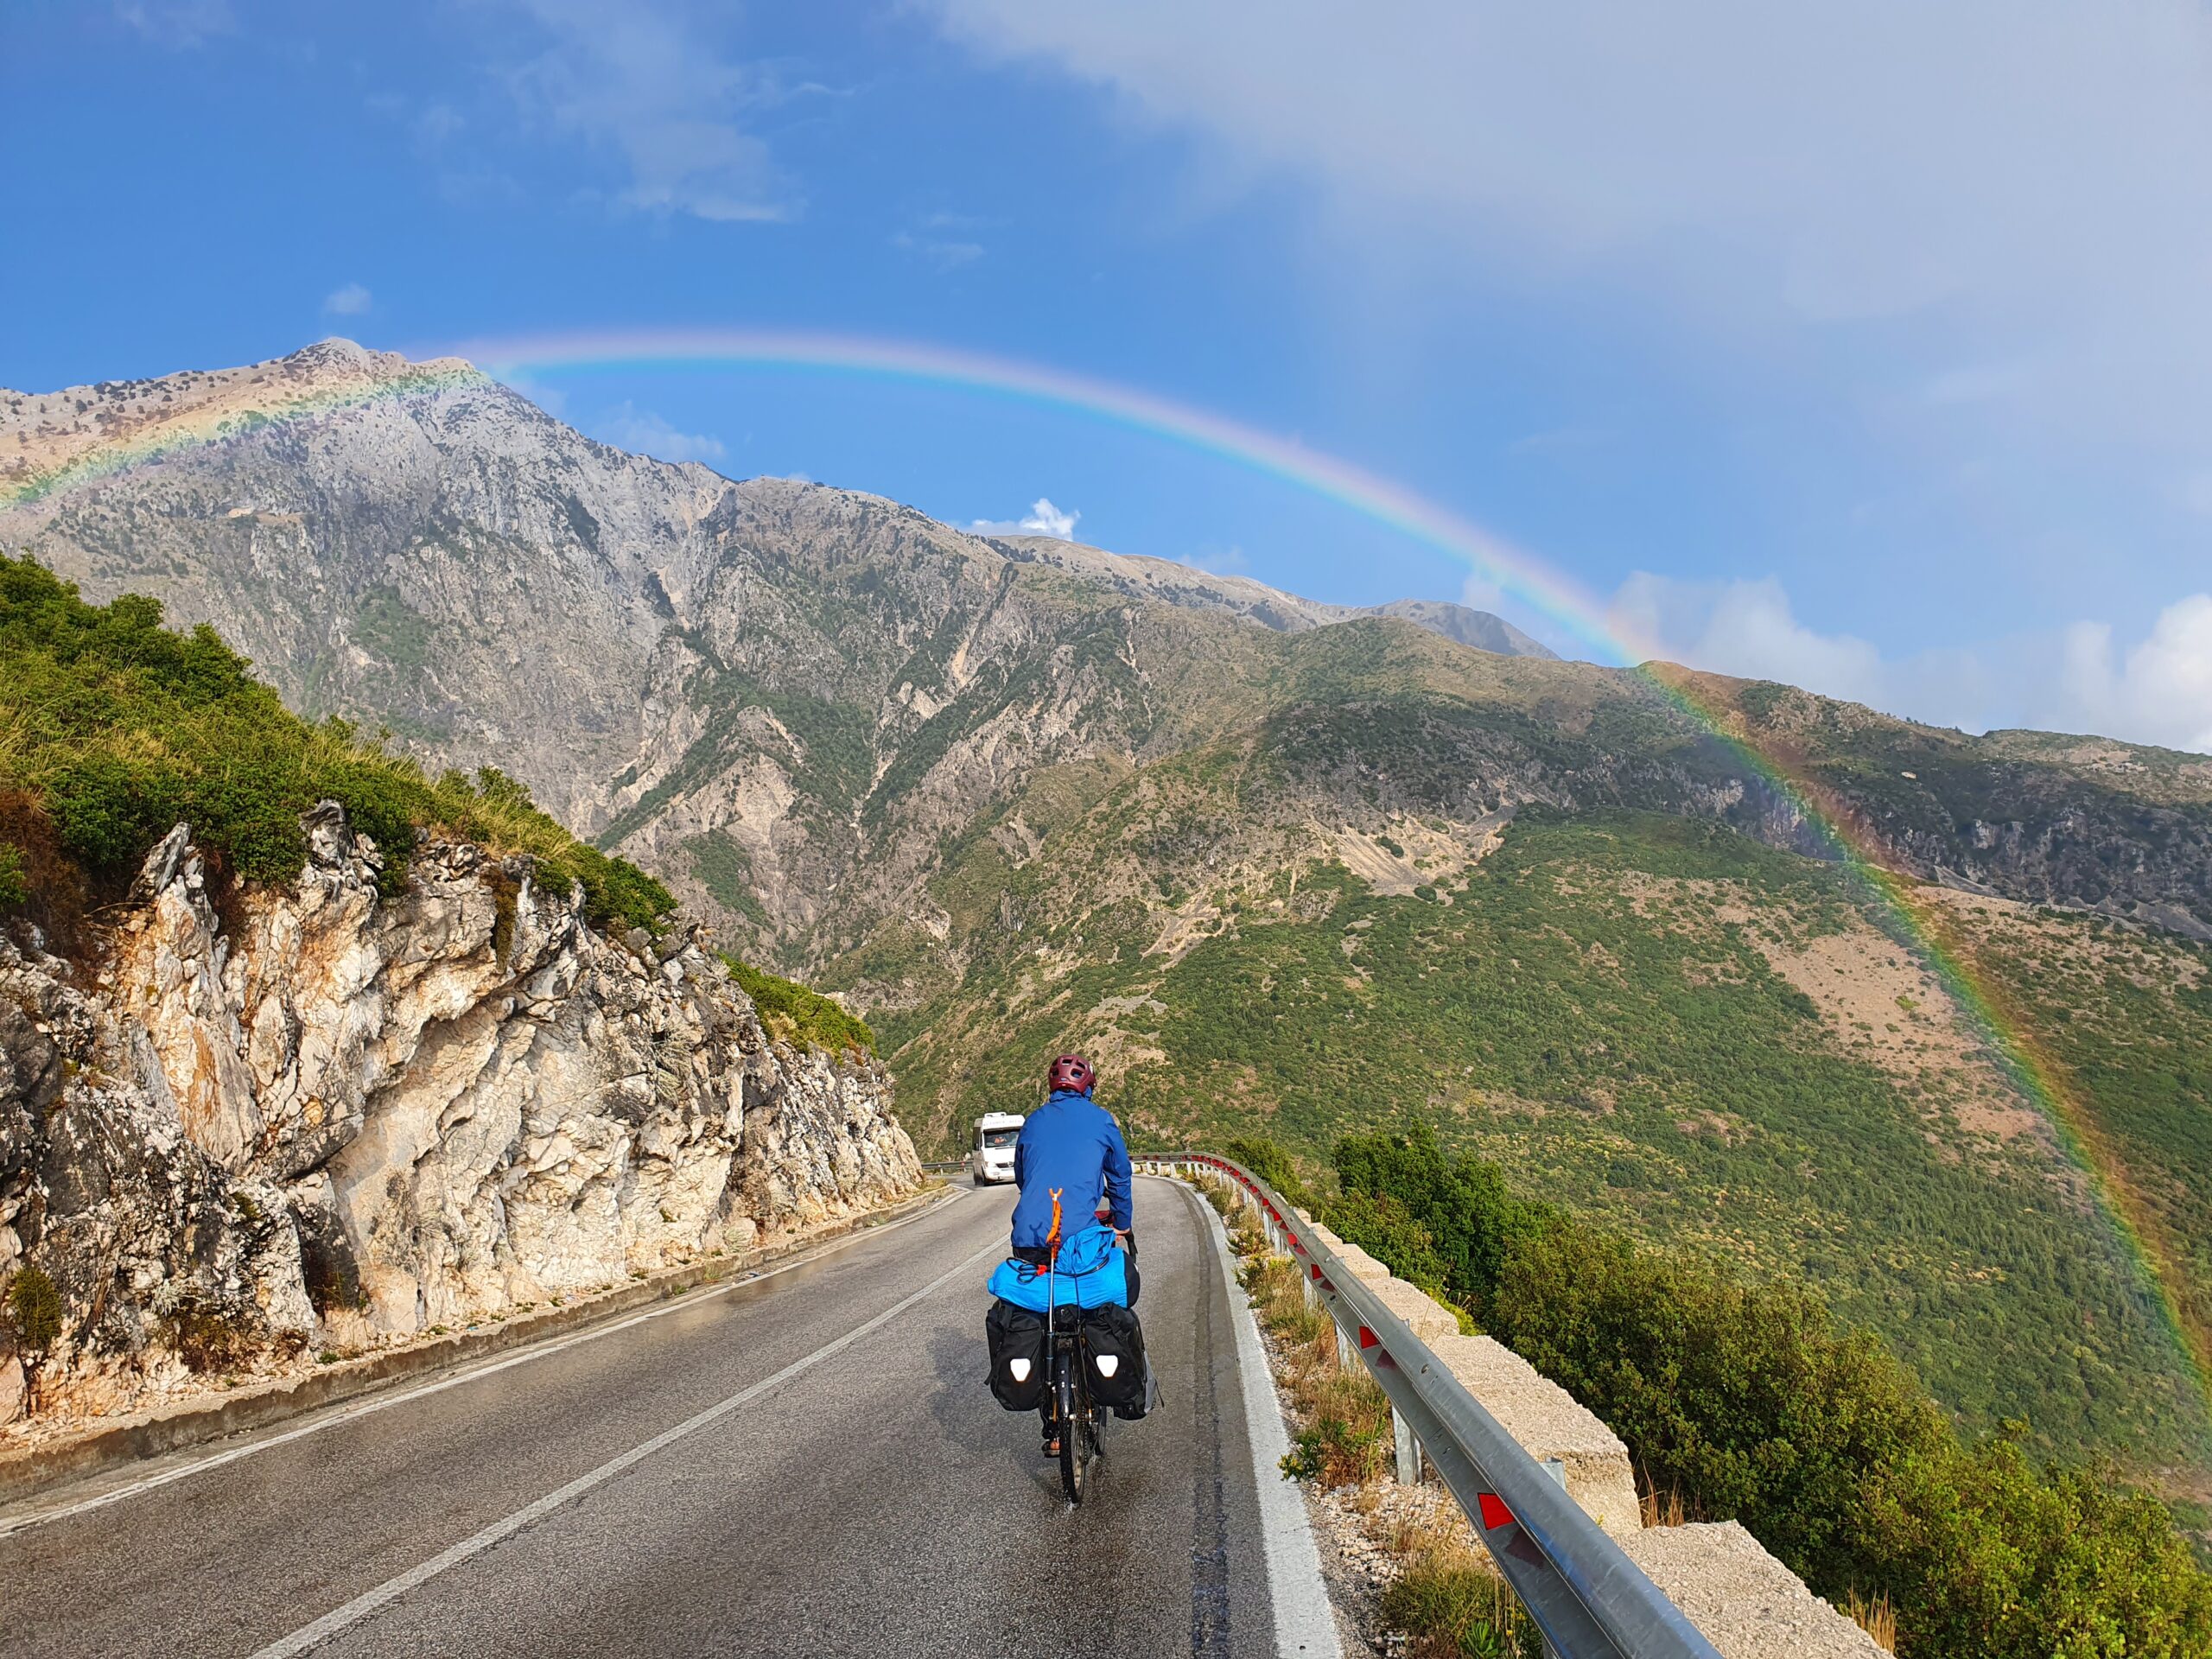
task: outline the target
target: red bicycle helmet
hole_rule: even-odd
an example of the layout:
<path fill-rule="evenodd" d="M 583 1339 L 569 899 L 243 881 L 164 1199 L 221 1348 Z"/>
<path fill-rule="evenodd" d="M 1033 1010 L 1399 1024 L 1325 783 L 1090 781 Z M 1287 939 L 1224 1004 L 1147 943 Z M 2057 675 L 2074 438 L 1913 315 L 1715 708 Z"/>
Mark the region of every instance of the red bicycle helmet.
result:
<path fill-rule="evenodd" d="M 1092 1092 L 1096 1080 L 1095 1071 L 1090 1063 L 1079 1054 L 1064 1053 L 1055 1058 L 1050 1068 L 1049 1085 L 1052 1091 L 1071 1090 L 1088 1096 Z"/>

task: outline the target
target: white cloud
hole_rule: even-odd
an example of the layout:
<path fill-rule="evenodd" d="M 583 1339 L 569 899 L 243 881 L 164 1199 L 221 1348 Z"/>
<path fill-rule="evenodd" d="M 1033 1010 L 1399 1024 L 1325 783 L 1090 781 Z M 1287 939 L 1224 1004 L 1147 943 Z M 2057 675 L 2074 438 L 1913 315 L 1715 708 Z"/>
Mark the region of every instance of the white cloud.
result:
<path fill-rule="evenodd" d="M 1251 569 L 1250 560 L 1241 545 L 1232 544 L 1224 548 L 1209 543 L 1202 546 L 1186 560 L 1192 568 L 1217 575 L 1247 575 Z"/>
<path fill-rule="evenodd" d="M 785 88 L 766 70 L 741 62 L 723 50 L 696 13 L 674 3 L 602 4 L 600 0 L 514 0 L 543 32 L 544 50 L 509 69 L 505 79 L 527 118 L 613 156 L 626 179 L 610 196 L 622 208 L 725 222 L 781 220 L 793 217 L 800 205 L 785 176 L 746 122 L 760 109 L 797 95 L 829 90 L 811 85 Z"/>
<path fill-rule="evenodd" d="M 1477 270 L 1731 344 L 1759 375 L 1804 378 L 1965 449 L 2000 448 L 2012 465 L 1991 491 L 2039 469 L 2019 440 L 2041 437 L 2075 470 L 2105 462 L 2075 440 L 2127 444 L 2140 480 L 2212 461 L 2212 14 L 2195 0 L 2085 5 L 2069 0 L 1684 0 L 1662 7 L 1627 0 L 1377 0 L 1351 8 L 1330 0 L 1119 0 L 1113 5 L 1039 4 L 1033 0 L 928 0 L 950 33 L 994 60 L 1040 66 L 1108 92 L 1131 124 L 1194 138 L 1192 173 L 1261 186 L 1299 184 L 1321 209 L 1318 257 L 1382 272 L 1408 268 L 1427 249 L 1452 273 Z"/>
<path fill-rule="evenodd" d="M 639 410 L 627 400 L 606 411 L 591 429 L 591 435 L 605 443 L 666 461 L 718 461 L 725 456 L 726 448 L 720 440 L 710 435 L 683 433 L 658 414 Z"/>
<path fill-rule="evenodd" d="M 1849 635 L 1823 635 L 1798 623 L 1779 581 L 1688 582 L 1638 572 L 1615 595 L 1607 622 L 1639 657 L 1662 657 L 1743 677 L 1776 680 L 1854 701 L 1880 702 L 1888 690 L 1887 671 L 1875 645 Z"/>
<path fill-rule="evenodd" d="M 1047 498 L 1040 497 L 1033 503 L 1030 513 L 1018 521 L 974 520 L 969 527 L 974 533 L 988 536 L 1039 535 L 1072 541 L 1076 524 L 1081 515 L 1078 510 L 1061 511 Z"/>
<path fill-rule="evenodd" d="M 1496 583 L 1479 575 L 1471 573 L 1464 582 L 1459 602 L 1470 608 L 1491 613 L 1497 613 L 1506 601 L 1505 591 Z"/>
<path fill-rule="evenodd" d="M 892 238 L 893 245 L 916 256 L 942 275 L 982 258 L 987 250 L 982 244 L 967 240 L 954 240 L 901 232 Z"/>
<path fill-rule="evenodd" d="M 234 33 L 238 22 L 230 0 L 120 0 L 114 9 L 118 20 L 141 35 L 158 44 L 181 48 L 200 46 L 213 35 Z"/>
<path fill-rule="evenodd" d="M 431 153 L 454 139 L 467 125 L 466 118 L 448 104 L 441 102 L 428 105 L 413 116 L 409 124 L 410 136 L 419 153 Z"/>
<path fill-rule="evenodd" d="M 328 315 L 350 316 L 365 314 L 372 308 L 372 296 L 370 289 L 357 281 L 346 284 L 327 295 L 322 303 L 322 310 Z"/>
<path fill-rule="evenodd" d="M 1638 572 L 1617 594 L 1607 620 L 1638 654 L 1743 677 L 1776 680 L 1912 718 L 1973 731 L 2013 726 L 2096 734 L 2212 753 L 2212 594 L 2192 594 L 2165 607 L 2142 640 L 2120 652 L 2109 623 L 2080 621 L 2060 632 L 2027 634 L 1966 647 L 1889 658 L 1865 639 L 1822 633 L 1799 622 L 1779 582 L 1687 582 Z"/>
<path fill-rule="evenodd" d="M 2146 733 L 2167 746 L 2212 753 L 2212 594 L 2198 594 L 2169 606 L 2160 613 L 2149 635 L 2116 660 L 2111 626 L 2094 622 L 2076 623 L 2066 634 L 2062 683 L 2068 697 L 2109 729 Z"/>

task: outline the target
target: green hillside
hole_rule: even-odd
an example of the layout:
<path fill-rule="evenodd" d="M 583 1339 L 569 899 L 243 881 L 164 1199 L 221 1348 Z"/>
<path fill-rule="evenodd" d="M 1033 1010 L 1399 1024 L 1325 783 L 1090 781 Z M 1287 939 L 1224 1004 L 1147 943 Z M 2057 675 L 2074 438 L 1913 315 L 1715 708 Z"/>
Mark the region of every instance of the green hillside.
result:
<path fill-rule="evenodd" d="M 1205 804 L 1233 786 L 1234 767 L 1192 757 L 1097 794 L 1105 775 L 1060 776 L 1022 800 L 1031 826 L 1060 823 L 1054 854 L 1014 868 L 995 839 L 977 836 L 932 890 L 955 919 L 966 971 L 918 1006 L 878 1018 L 911 1124 L 950 1145 L 973 1111 L 1027 1101 L 1038 1056 L 1074 1042 L 1102 1057 L 1109 1099 L 1137 1138 L 1156 1146 L 1262 1131 L 1315 1161 L 1344 1134 L 1419 1122 L 1503 1164 L 1518 1189 L 1764 1275 L 1803 1279 L 1847 1318 L 1878 1328 L 1971 1430 L 2024 1417 L 2045 1448 L 2121 1450 L 2138 1463 L 2196 1463 L 2208 1444 L 2203 1409 L 2134 1269 L 2087 1203 L 2082 1181 L 1902 945 L 1877 930 L 1835 868 L 1772 850 L 1720 828 L 1639 813 L 1523 814 L 1483 861 L 1402 896 L 1382 897 L 1338 862 L 1213 864 L 1218 880 L 1132 893 L 1127 851 L 1184 840 L 1160 869 L 1209 872 Z M 2119 1021 L 2131 1044 L 2193 1042 L 2194 1006 L 2151 997 L 2081 1023 L 2085 1033 Z M 2142 1084 L 2164 1090 L 2171 1124 L 2202 1124 L 2203 1106 L 2164 1070 Z M 900 936 L 888 934 L 847 970 L 887 976 Z M 1205 914 L 1179 946 L 1156 949 L 1176 908 Z M 2201 964 L 2200 949 L 2160 940 L 2158 950 Z"/>

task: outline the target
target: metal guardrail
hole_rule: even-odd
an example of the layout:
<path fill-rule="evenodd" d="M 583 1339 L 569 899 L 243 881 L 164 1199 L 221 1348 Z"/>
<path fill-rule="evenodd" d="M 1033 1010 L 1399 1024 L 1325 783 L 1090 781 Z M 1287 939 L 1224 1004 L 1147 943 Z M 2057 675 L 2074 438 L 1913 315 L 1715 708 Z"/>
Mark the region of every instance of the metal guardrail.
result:
<path fill-rule="evenodd" d="M 1355 1351 L 1388 1396 L 1403 1432 L 1408 1427 L 1471 1522 L 1554 1652 L 1566 1659 L 1720 1659 L 1713 1644 L 1365 1284 L 1360 1281 L 1295 1210 L 1246 1168 L 1210 1154 L 1135 1159 L 1134 1162 L 1186 1172 L 1202 1167 L 1241 1186 L 1273 1243 L 1300 1265 L 1309 1294 L 1327 1309 L 1338 1331 L 1340 1352 Z"/>

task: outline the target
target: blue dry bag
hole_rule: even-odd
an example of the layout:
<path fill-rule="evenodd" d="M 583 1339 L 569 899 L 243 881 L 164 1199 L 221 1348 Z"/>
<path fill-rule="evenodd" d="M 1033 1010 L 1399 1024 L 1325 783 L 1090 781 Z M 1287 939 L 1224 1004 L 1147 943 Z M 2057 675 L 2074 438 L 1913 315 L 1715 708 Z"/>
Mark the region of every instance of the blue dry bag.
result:
<path fill-rule="evenodd" d="M 1061 1244 L 1050 1280 L 1054 1303 L 1086 1308 L 1128 1305 L 1126 1254 L 1116 1247 L 1114 1229 L 1098 1224 L 1077 1232 Z M 987 1285 L 992 1294 L 1038 1314 L 1046 1312 L 1048 1279 L 1046 1268 L 1011 1257 L 999 1264 Z"/>

